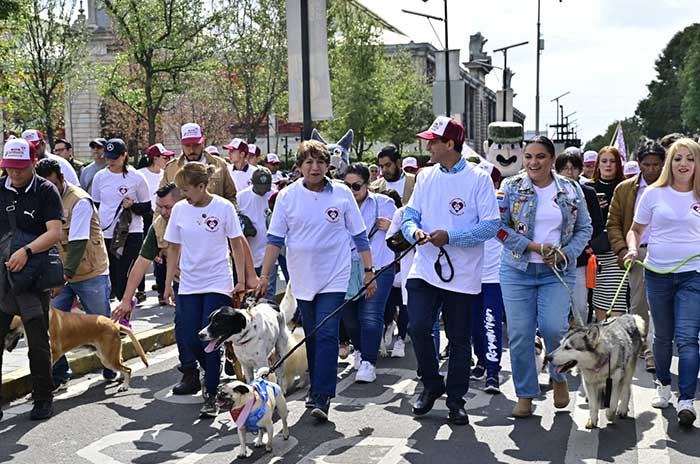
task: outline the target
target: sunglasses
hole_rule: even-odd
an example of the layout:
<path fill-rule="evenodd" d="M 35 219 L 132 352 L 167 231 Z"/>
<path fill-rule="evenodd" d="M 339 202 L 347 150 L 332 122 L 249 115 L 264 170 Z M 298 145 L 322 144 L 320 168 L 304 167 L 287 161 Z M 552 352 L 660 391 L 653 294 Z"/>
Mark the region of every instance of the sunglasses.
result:
<path fill-rule="evenodd" d="M 344 182 L 346 186 L 347 186 L 353 190 L 354 191 L 358 191 L 361 189 L 364 184 L 365 183 L 360 183 L 358 182 L 350 184 L 351 183 Z"/>

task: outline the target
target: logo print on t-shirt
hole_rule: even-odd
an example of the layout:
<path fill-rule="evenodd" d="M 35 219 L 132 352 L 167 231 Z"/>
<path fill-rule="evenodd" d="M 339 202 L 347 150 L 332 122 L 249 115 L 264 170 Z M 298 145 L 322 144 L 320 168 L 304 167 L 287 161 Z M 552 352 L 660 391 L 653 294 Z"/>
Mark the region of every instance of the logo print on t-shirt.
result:
<path fill-rule="evenodd" d="M 455 198 L 450 201 L 450 213 L 454 215 L 461 215 L 464 213 L 465 205 L 465 201 L 460 198 Z"/>
<path fill-rule="evenodd" d="M 219 227 L 220 221 L 218 218 L 212 216 L 205 219 L 204 223 L 206 226 L 206 230 L 210 231 L 211 232 L 215 232 L 217 231 Z"/>
<path fill-rule="evenodd" d="M 695 204 L 691 205 L 691 209 L 695 215 L 700 216 L 700 203 L 693 203 Z"/>
<path fill-rule="evenodd" d="M 118 191 L 121 196 L 122 196 L 126 195 L 128 192 L 128 187 L 123 185 L 118 188 Z"/>
<path fill-rule="evenodd" d="M 329 208 L 325 211 L 326 219 L 327 220 L 332 223 L 337 223 L 339 219 L 340 213 L 338 209 L 333 207 L 332 207 L 330 208 Z"/>

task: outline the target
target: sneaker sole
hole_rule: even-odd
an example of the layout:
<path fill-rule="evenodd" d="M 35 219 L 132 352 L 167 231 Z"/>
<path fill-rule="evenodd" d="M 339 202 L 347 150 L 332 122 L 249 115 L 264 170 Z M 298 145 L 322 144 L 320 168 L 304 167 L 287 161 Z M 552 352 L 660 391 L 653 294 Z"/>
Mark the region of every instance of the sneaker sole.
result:
<path fill-rule="evenodd" d="M 372 379 L 358 379 L 356 378 L 355 382 L 358 383 L 362 384 L 366 384 L 373 383 L 376 379 L 376 377 Z"/>
<path fill-rule="evenodd" d="M 683 410 L 678 413 L 678 417 L 679 423 L 682 426 L 688 427 L 692 426 L 697 416 L 690 411 L 686 410 Z"/>
<path fill-rule="evenodd" d="M 324 422 L 328 420 L 328 415 L 322 410 L 318 408 L 314 408 L 311 412 L 311 415 L 320 421 L 324 421 Z"/>
<path fill-rule="evenodd" d="M 400 354 L 396 354 L 392 353 L 391 356 L 393 358 L 403 358 L 405 357 L 405 353 Z"/>
<path fill-rule="evenodd" d="M 486 377 L 485 373 L 483 376 L 471 376 L 470 374 L 470 380 L 476 381 L 480 381 L 485 379 Z"/>
<path fill-rule="evenodd" d="M 657 403 L 657 404 L 652 403 L 651 406 L 658 409 L 665 409 L 669 407 L 670 403 L 671 402 L 667 402 L 662 404 Z"/>
<path fill-rule="evenodd" d="M 497 387 L 485 387 L 484 390 L 486 393 L 495 394 L 500 394 L 501 392 L 499 388 Z"/>

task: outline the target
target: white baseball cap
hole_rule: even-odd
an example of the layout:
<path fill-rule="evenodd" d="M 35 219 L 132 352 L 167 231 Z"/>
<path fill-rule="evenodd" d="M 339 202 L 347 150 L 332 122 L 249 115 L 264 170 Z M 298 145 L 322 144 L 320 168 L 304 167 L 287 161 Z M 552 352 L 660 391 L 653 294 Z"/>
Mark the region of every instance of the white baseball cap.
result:
<path fill-rule="evenodd" d="M 22 138 L 14 138 L 6 141 L 3 150 L 3 157 L 0 163 L 0 168 L 9 168 L 24 169 L 31 166 L 35 158 L 34 145 Z"/>
<path fill-rule="evenodd" d="M 39 142 L 45 140 L 45 139 L 41 131 L 33 129 L 29 129 L 31 130 L 26 130 L 22 133 L 22 137 L 20 137 L 28 142 L 33 142 L 31 143 Z"/>
<path fill-rule="evenodd" d="M 639 164 L 635 161 L 629 161 L 624 165 L 623 169 L 623 173 L 625 177 L 628 177 L 633 176 L 639 173 L 640 169 Z"/>
<path fill-rule="evenodd" d="M 587 164 L 593 164 L 596 162 L 597 158 L 598 155 L 596 151 L 591 150 L 587 151 L 583 154 L 583 161 L 584 165 Z"/>
<path fill-rule="evenodd" d="M 276 164 L 280 163 L 280 160 L 278 155 L 273 153 L 268 153 L 266 157 L 266 162 L 272 164 Z"/>
<path fill-rule="evenodd" d="M 235 138 L 231 140 L 231 141 L 228 145 L 224 145 L 223 148 L 229 150 L 235 150 L 244 152 L 248 153 L 248 145 L 243 139 L 239 138 Z"/>
<path fill-rule="evenodd" d="M 411 167 L 415 169 L 418 169 L 418 163 L 416 158 L 414 157 L 407 157 L 403 159 L 402 164 L 402 168 Z"/>
<path fill-rule="evenodd" d="M 220 155 L 220 154 L 217 147 L 213 145 L 211 146 L 207 146 L 205 149 L 206 152 L 210 154 L 213 154 Z"/>
<path fill-rule="evenodd" d="M 194 123 L 185 123 L 181 128 L 181 144 L 185 145 L 188 144 L 202 144 L 204 141 L 202 130 L 198 124 Z"/>

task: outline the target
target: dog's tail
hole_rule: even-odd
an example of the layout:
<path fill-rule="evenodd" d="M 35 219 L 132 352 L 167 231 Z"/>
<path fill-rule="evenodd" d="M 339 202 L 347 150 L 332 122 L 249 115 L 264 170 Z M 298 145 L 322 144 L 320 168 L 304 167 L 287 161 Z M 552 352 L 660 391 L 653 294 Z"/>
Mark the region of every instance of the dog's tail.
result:
<path fill-rule="evenodd" d="M 634 321 L 637 328 L 642 336 L 643 337 L 645 333 L 646 325 L 644 321 L 640 316 L 635 314 L 634 316 L 633 314 Z"/>
<path fill-rule="evenodd" d="M 121 324 L 118 324 L 120 332 L 125 333 L 129 336 L 140 358 L 147 368 L 149 366 L 147 358 L 144 350 L 139 341 L 131 329 Z"/>

